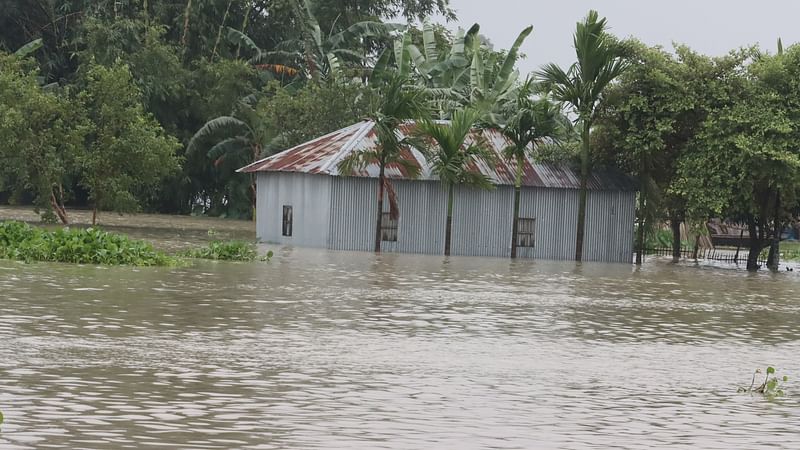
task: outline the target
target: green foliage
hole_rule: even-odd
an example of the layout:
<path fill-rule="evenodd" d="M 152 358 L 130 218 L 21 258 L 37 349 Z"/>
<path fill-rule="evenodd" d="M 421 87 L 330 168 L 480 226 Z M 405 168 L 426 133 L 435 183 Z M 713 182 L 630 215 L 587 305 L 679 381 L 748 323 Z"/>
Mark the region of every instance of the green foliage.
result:
<path fill-rule="evenodd" d="M 751 384 L 748 388 L 740 387 L 736 390 L 741 393 L 755 393 L 762 394 L 766 399 L 771 400 L 785 395 L 785 384 L 790 379 L 785 375 L 780 377 L 776 375 L 776 371 L 774 367 L 770 366 L 766 368 L 764 382 L 756 387 L 755 385 L 757 376 L 762 373 L 760 369 L 757 369 L 754 374 Z"/>
<path fill-rule="evenodd" d="M 13 194 L 12 200 L 22 201 L 27 194 L 32 196 L 34 206 L 42 211 L 45 217 L 51 216 L 53 204 L 62 202 L 62 185 L 70 185 L 70 179 L 76 170 L 78 156 L 83 148 L 83 140 L 90 127 L 82 110 L 61 93 L 44 90 L 40 87 L 31 61 L 0 53 L 0 161 L 0 192 L 7 190 Z"/>
<path fill-rule="evenodd" d="M 796 242 L 787 242 L 785 241 L 780 244 L 781 254 L 781 260 L 800 261 L 800 243 Z"/>
<path fill-rule="evenodd" d="M 369 115 L 372 93 L 362 85 L 350 83 L 342 84 L 332 83 L 308 84 L 298 89 L 284 89 L 274 82 L 266 87 L 256 107 L 260 118 L 266 124 L 270 138 L 265 154 L 270 154 L 302 143 L 361 120 Z"/>
<path fill-rule="evenodd" d="M 143 107 L 140 93 L 127 66 L 117 61 L 110 67 L 95 65 L 89 67 L 85 76 L 85 88 L 78 97 L 94 127 L 89 135 L 86 152 L 79 159 L 82 175 L 80 184 L 88 190 L 90 200 L 98 207 L 122 212 L 135 211 L 140 207 L 140 201 L 160 180 L 176 171 L 180 162 L 174 154 L 179 145 L 175 138 L 166 134 L 163 129 Z"/>
<path fill-rule="evenodd" d="M 419 149 L 424 152 L 432 171 L 447 188 L 457 184 L 464 184 L 481 188 L 490 189 L 494 187 L 490 180 L 484 175 L 469 169 L 469 164 L 475 159 L 479 159 L 490 166 L 494 165 L 494 154 L 482 138 L 479 130 L 473 130 L 481 114 L 480 111 L 469 109 L 454 111 L 452 120 L 447 124 L 426 119 L 420 121 L 415 132 Z"/>
<path fill-rule="evenodd" d="M 554 63 L 545 65 L 538 74 L 546 91 L 557 101 L 567 104 L 577 116 L 581 126 L 581 186 L 576 243 L 576 260 L 580 261 L 582 257 L 587 195 L 586 187 L 591 168 L 591 150 L 590 135 L 598 104 L 604 96 L 606 88 L 627 69 L 628 62 L 623 56 L 623 48 L 616 39 L 606 31 L 606 18 L 600 19 L 597 11 L 591 10 L 583 21 L 578 23 L 574 35 L 574 46 L 576 54 L 576 62 L 565 71 Z"/>
<path fill-rule="evenodd" d="M 187 251 L 182 255 L 192 258 L 232 261 L 252 261 L 258 257 L 258 253 L 254 244 L 248 242 L 233 240 L 235 241 L 226 241 L 214 240 L 205 247 Z M 273 252 L 269 251 L 260 259 L 267 261 L 273 256 Z"/>
<path fill-rule="evenodd" d="M 96 228 L 78 229 L 63 228 L 53 231 L 48 231 L 19 222 L 6 221 L 0 223 L 0 258 L 20 260 L 27 262 L 42 261 L 89 264 L 146 266 L 169 266 L 178 264 L 178 260 L 154 249 L 149 243 L 131 239 L 124 235 L 109 233 Z"/>

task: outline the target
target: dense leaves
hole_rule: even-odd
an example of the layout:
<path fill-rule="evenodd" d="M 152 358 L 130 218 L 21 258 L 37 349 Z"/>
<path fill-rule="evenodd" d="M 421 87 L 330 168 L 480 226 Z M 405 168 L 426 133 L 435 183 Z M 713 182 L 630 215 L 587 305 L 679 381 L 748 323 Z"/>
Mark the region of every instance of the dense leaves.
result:
<path fill-rule="evenodd" d="M 94 207 L 123 212 L 138 210 L 140 199 L 147 198 L 148 194 L 156 187 L 158 182 L 178 168 L 178 160 L 174 157 L 179 143 L 176 139 L 165 134 L 161 127 L 143 108 L 138 90 L 134 84 L 132 76 L 126 65 L 116 62 L 110 67 L 94 65 L 89 68 L 85 77 L 85 88 L 77 98 L 85 106 L 88 117 L 94 125 L 87 138 L 86 151 L 80 154 L 79 163 L 82 175 L 80 183 L 87 190 Z"/>
<path fill-rule="evenodd" d="M 214 240 L 204 247 L 187 251 L 182 255 L 193 258 L 232 261 L 252 261 L 258 257 L 258 253 L 254 244 L 249 242 L 239 241 L 224 241 Z M 261 259 L 268 260 L 274 255 L 271 250 Z"/>
<path fill-rule="evenodd" d="M 0 161 L 0 192 L 7 191 L 12 195 L 11 200 L 19 202 L 30 200 L 36 208 L 50 213 L 45 218 L 54 220 L 53 210 L 63 214 L 64 185 L 70 186 L 72 176 L 76 171 L 85 136 L 90 127 L 80 107 L 76 108 L 63 94 L 46 91 L 40 88 L 35 73 L 29 61 L 20 60 L 17 56 L 0 54 Z"/>
<path fill-rule="evenodd" d="M 0 258 L 20 260 L 27 262 L 44 261 L 88 264 L 147 266 L 168 266 L 177 264 L 177 260 L 153 249 L 151 245 L 145 242 L 131 239 L 124 235 L 110 233 L 94 228 L 83 229 L 65 228 L 49 231 L 19 222 L 0 222 Z"/>

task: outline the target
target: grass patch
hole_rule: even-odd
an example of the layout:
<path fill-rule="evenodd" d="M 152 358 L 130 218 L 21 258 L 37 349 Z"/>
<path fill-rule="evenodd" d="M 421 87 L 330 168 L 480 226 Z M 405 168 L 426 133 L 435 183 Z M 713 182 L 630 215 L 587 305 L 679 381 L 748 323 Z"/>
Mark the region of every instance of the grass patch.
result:
<path fill-rule="evenodd" d="M 259 257 L 255 244 L 239 240 L 225 241 L 214 240 L 205 247 L 189 250 L 183 253 L 182 256 L 194 258 L 230 261 L 252 261 Z M 260 259 L 264 260 L 268 260 L 273 256 L 273 252 L 270 251 Z"/>
<path fill-rule="evenodd" d="M 42 261 L 88 264 L 146 266 L 176 266 L 181 260 L 155 250 L 148 242 L 132 239 L 124 235 L 106 232 L 96 228 L 64 228 L 53 231 L 33 227 L 25 223 L 13 221 L 0 222 L 0 258 L 19 260 L 27 262 Z"/>
<path fill-rule="evenodd" d="M 780 243 L 780 248 L 781 258 L 784 260 L 800 261 L 800 242 L 796 241 L 788 242 L 789 241 L 784 241 Z"/>

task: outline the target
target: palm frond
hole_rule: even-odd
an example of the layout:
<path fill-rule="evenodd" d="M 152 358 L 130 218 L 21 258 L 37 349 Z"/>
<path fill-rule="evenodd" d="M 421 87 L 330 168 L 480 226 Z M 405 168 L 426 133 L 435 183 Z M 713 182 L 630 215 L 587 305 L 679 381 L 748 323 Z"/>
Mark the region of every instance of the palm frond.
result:
<path fill-rule="evenodd" d="M 205 123 L 193 136 L 190 140 L 187 146 L 187 153 L 191 154 L 197 150 L 201 142 L 214 137 L 219 133 L 225 132 L 229 134 L 237 133 L 240 135 L 243 133 L 253 135 L 253 131 L 247 123 L 237 118 L 230 116 L 220 116 Z"/>

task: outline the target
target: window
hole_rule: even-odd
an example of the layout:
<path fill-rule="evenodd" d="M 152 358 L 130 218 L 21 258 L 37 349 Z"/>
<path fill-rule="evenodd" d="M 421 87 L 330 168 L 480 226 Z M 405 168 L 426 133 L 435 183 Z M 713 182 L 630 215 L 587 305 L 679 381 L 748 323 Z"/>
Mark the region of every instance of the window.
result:
<path fill-rule="evenodd" d="M 381 231 L 381 241 L 389 241 L 396 242 L 398 234 L 398 220 L 392 219 L 390 212 L 382 212 Z"/>
<path fill-rule="evenodd" d="M 283 208 L 282 231 L 282 235 L 292 237 L 292 216 L 293 218 L 292 209 L 292 205 L 284 205 Z"/>
<path fill-rule="evenodd" d="M 536 218 L 518 218 L 518 230 L 517 243 L 518 247 L 534 247 L 535 239 L 535 228 Z"/>

